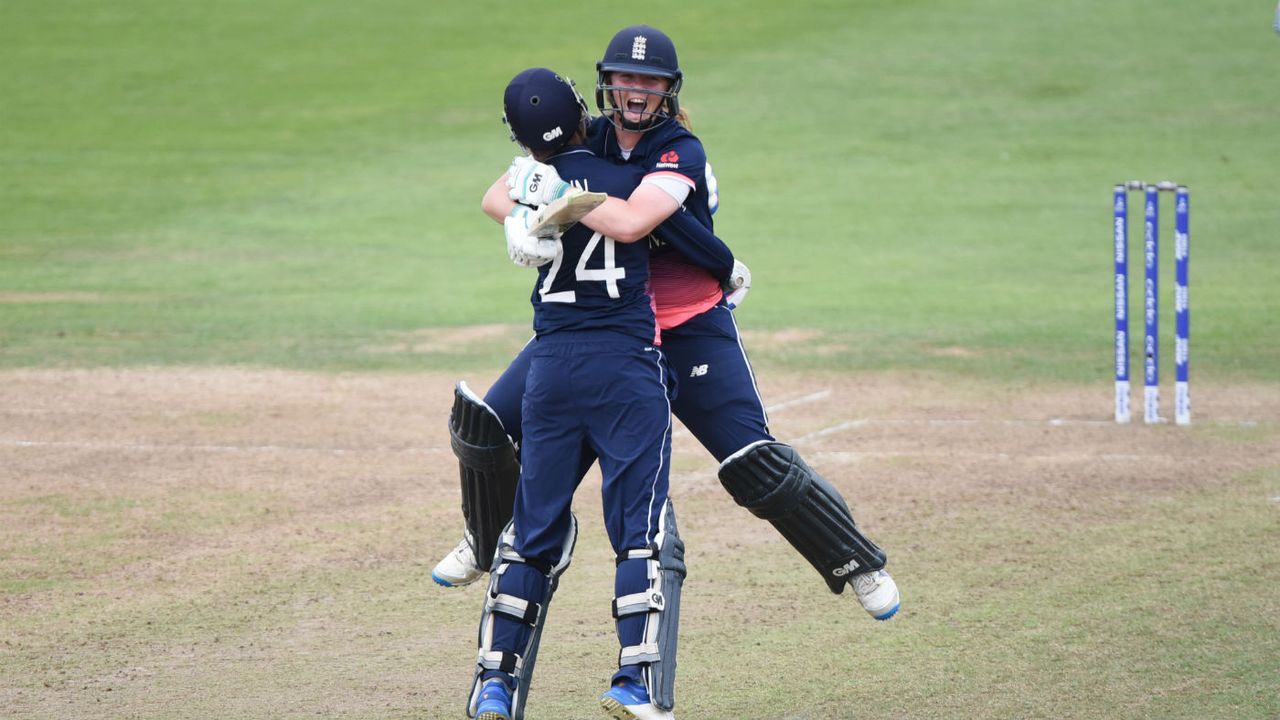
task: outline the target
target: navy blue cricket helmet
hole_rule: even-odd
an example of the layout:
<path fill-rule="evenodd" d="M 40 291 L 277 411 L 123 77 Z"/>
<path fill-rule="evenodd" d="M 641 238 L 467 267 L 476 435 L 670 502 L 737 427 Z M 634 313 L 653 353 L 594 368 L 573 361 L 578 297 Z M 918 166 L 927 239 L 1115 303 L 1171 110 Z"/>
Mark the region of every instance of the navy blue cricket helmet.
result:
<path fill-rule="evenodd" d="M 665 98 L 655 113 L 644 112 L 645 116 L 638 124 L 622 119 L 624 129 L 640 131 L 649 130 L 676 116 L 679 112 L 678 95 L 682 85 L 682 72 L 679 67 L 675 46 L 671 39 L 662 31 L 647 25 L 636 25 L 622 29 L 610 40 L 603 57 L 597 64 L 596 105 L 602 114 L 611 117 L 618 108 L 614 107 L 613 89 L 622 89 L 611 81 L 611 73 L 620 72 L 662 77 L 672 81 L 667 91 L 638 91 Z M 626 88 L 630 91 L 637 92 L 635 88 Z"/>
<path fill-rule="evenodd" d="M 586 103 L 575 89 L 572 81 L 545 68 L 530 68 L 516 75 L 507 86 L 504 95 L 504 122 L 509 126 L 513 140 L 531 151 L 554 151 L 565 145 L 571 138 L 589 119 Z"/>

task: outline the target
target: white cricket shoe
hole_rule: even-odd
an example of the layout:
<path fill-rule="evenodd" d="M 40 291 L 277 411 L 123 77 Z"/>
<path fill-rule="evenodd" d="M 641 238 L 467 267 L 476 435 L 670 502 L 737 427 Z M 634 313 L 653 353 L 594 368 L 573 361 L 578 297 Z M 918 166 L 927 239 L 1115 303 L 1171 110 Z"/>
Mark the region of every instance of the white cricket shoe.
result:
<path fill-rule="evenodd" d="M 898 611 L 900 604 L 900 596 L 895 582 L 887 572 L 882 569 L 853 576 L 852 583 L 855 593 L 865 610 L 877 620 L 888 620 Z"/>
<path fill-rule="evenodd" d="M 432 572 L 432 579 L 438 584 L 445 587 L 461 587 L 472 583 L 479 579 L 485 574 L 485 570 L 478 565 L 472 545 L 471 536 L 468 532 L 462 541 L 435 566 Z"/>
<path fill-rule="evenodd" d="M 645 687 L 620 680 L 600 697 L 601 706 L 608 718 L 612 720 L 674 720 L 673 711 L 659 709 L 652 703 Z"/>

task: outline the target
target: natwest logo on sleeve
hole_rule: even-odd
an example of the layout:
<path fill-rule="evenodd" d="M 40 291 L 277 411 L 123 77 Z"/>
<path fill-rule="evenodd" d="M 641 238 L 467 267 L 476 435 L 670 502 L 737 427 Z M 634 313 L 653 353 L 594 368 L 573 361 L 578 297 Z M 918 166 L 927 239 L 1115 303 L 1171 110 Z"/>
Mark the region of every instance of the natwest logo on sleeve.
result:
<path fill-rule="evenodd" d="M 675 150 L 669 150 L 661 155 L 658 163 L 654 164 L 656 168 L 661 168 L 674 169 L 679 168 L 679 156 Z"/>

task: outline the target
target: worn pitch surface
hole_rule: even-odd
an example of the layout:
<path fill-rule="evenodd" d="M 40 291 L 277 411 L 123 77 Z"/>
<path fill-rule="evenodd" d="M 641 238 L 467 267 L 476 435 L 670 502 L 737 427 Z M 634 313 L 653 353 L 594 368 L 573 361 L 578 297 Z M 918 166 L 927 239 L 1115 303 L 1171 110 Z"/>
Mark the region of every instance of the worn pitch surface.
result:
<path fill-rule="evenodd" d="M 844 492 L 867 533 L 885 545 L 903 592 L 903 612 L 890 623 L 873 623 L 846 597 L 832 596 L 771 528 L 734 505 L 719 487 L 713 461 L 682 428 L 676 432 L 672 486 L 689 552 L 681 658 L 681 706 L 707 717 L 802 717 L 875 700 L 901 718 L 1050 713 L 1066 718 L 1106 702 L 1116 716 L 1139 716 L 1217 691 L 1222 677 L 1142 666 L 1187 644 L 1247 678 L 1276 653 L 1274 581 L 1280 579 L 1274 531 L 1280 497 L 1280 389 L 1270 386 L 1194 386 L 1195 426 L 1116 427 L 1109 420 L 1111 388 L 962 385 L 914 375 L 769 375 L 761 380 L 774 428 Z M 443 590 L 430 583 L 429 568 L 460 537 L 459 490 L 445 425 L 454 377 L 436 374 L 315 374 L 249 369 L 7 370 L 0 379 L 0 697 L 8 717 L 461 717 L 483 589 Z M 572 716 L 604 688 L 617 654 L 608 613 L 612 561 L 599 520 L 598 478 L 593 470 L 576 500 L 583 531 L 575 561 L 561 585 L 541 655 L 529 718 Z"/>

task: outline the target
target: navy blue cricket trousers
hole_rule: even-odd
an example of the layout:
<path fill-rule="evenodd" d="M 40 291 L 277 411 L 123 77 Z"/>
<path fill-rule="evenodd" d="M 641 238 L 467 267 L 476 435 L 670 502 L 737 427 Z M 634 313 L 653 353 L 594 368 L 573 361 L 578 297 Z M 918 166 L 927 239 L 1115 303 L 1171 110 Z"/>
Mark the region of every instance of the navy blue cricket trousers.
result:
<path fill-rule="evenodd" d="M 518 554 L 555 563 L 569 525 L 570 504 L 583 475 L 579 469 L 586 458 L 599 459 L 603 478 L 602 493 L 606 531 L 615 550 L 646 547 L 656 534 L 659 515 L 668 495 L 671 421 L 669 375 L 661 351 L 640 341 L 606 332 L 562 332 L 530 342 L 531 360 L 522 409 L 521 477 L 514 506 Z"/>

